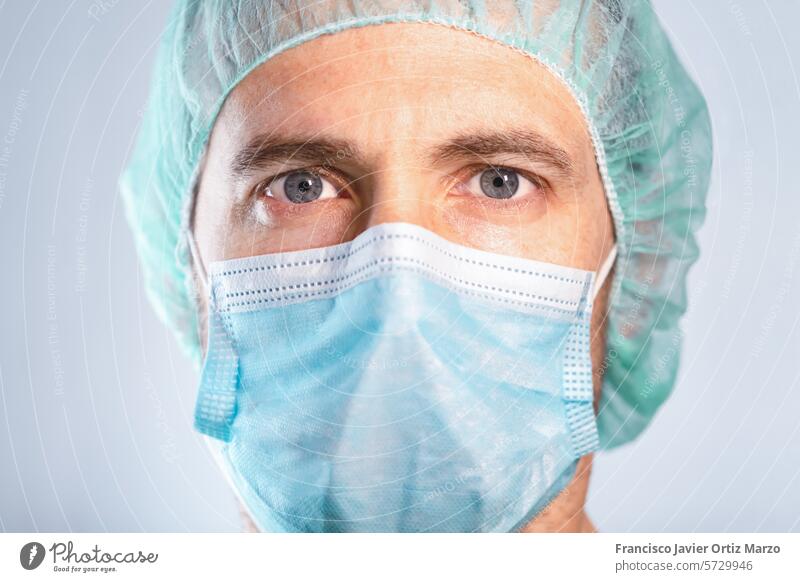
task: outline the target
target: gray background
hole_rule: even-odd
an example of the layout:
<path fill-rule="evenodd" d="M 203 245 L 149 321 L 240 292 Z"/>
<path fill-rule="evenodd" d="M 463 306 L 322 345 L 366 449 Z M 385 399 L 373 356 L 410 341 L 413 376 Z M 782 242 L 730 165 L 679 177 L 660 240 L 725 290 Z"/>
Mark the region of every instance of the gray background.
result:
<path fill-rule="evenodd" d="M 0 1 L 0 369 L 0 531 L 236 531 L 239 526 L 234 499 L 191 425 L 196 376 L 146 302 L 116 183 L 141 117 L 155 47 L 169 3 L 122 0 L 55 2 Z M 800 60 L 799 7 L 794 1 L 662 1 L 655 3 L 677 49 L 707 97 L 713 118 L 716 148 L 708 218 L 700 234 L 703 255 L 691 274 L 690 312 L 685 322 L 687 341 L 677 391 L 643 437 L 630 446 L 596 458 L 589 509 L 601 531 L 800 531 L 800 190 L 797 179 L 800 156 L 800 86 L 793 62 Z"/>

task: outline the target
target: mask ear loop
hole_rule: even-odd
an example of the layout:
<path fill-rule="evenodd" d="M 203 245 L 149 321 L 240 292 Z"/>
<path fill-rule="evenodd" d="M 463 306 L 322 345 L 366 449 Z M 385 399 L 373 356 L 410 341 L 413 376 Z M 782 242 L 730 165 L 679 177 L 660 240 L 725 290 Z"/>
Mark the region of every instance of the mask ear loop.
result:
<path fill-rule="evenodd" d="M 615 244 L 610 251 L 608 255 L 599 269 L 594 280 L 594 283 L 592 291 L 592 301 L 593 303 L 614 265 L 617 255 L 617 245 Z"/>
<path fill-rule="evenodd" d="M 206 270 L 199 251 L 193 232 L 196 207 L 199 190 L 200 177 L 205 166 L 207 153 L 207 146 L 203 149 L 200 160 L 195 169 L 190 181 L 191 187 L 191 195 L 187 201 L 187 205 L 184 210 L 183 227 L 185 234 L 185 239 L 191 255 L 193 265 L 201 281 L 201 283 L 206 299 L 210 299 L 209 292 L 209 284 Z"/>
<path fill-rule="evenodd" d="M 192 259 L 202 283 L 204 295 L 208 298 L 209 289 L 206 270 L 198 249 L 198 248 L 191 229 L 189 229 L 186 234 L 187 241 Z"/>

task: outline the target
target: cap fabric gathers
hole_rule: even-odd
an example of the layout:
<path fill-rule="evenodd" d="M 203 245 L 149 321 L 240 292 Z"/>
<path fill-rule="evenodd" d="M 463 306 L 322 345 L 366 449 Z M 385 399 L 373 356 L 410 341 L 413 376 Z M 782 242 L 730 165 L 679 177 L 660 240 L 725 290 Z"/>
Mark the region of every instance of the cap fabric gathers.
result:
<path fill-rule="evenodd" d="M 395 22 L 418 22 L 446 26 L 486 37 L 538 60 L 564 83 L 584 113 L 614 223 L 618 247 L 610 309 L 603 385 L 598 417 L 601 446 L 608 448 L 630 441 L 642 431 L 674 387 L 682 336 L 678 323 L 687 306 L 686 275 L 698 255 L 695 233 L 703 221 L 712 155 L 710 121 L 704 99 L 678 59 L 648 0 L 417 1 L 349 0 L 345 1 L 179 0 L 171 13 L 159 50 L 150 95 L 134 153 L 121 181 L 127 216 L 133 230 L 149 299 L 198 365 L 202 361 L 186 233 L 194 182 L 213 124 L 228 93 L 255 68 L 277 54 L 319 36 L 353 28 Z"/>

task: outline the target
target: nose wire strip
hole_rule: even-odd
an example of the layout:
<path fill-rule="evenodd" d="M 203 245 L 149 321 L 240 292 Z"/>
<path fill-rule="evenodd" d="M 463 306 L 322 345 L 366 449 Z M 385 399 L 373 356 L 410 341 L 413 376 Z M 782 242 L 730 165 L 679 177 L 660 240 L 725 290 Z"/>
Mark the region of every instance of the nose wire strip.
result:
<path fill-rule="evenodd" d="M 612 268 L 616 259 L 618 246 L 614 245 L 598 271 L 595 280 L 592 292 L 592 301 L 594 301 Z M 186 236 L 193 262 L 202 282 L 204 294 L 208 295 L 208 284 L 207 273 L 192 232 L 189 230 Z"/>

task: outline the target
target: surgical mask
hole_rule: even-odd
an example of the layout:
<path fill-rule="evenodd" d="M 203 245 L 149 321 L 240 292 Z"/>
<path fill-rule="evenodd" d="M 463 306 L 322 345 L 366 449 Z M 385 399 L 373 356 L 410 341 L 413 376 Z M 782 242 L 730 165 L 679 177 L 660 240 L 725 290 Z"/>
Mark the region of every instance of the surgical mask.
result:
<path fill-rule="evenodd" d="M 598 273 L 480 251 L 450 242 L 416 225 L 392 222 L 370 228 L 350 242 L 328 247 L 210 263 L 207 276 L 208 340 L 195 414 L 196 429 L 221 442 L 216 452 L 235 490 L 261 530 L 318 532 L 335 531 L 514 531 L 529 522 L 573 479 L 578 459 L 597 448 L 590 349 L 590 324 L 593 301 L 613 263 L 614 249 Z M 189 240 L 198 265 L 196 246 Z"/>

